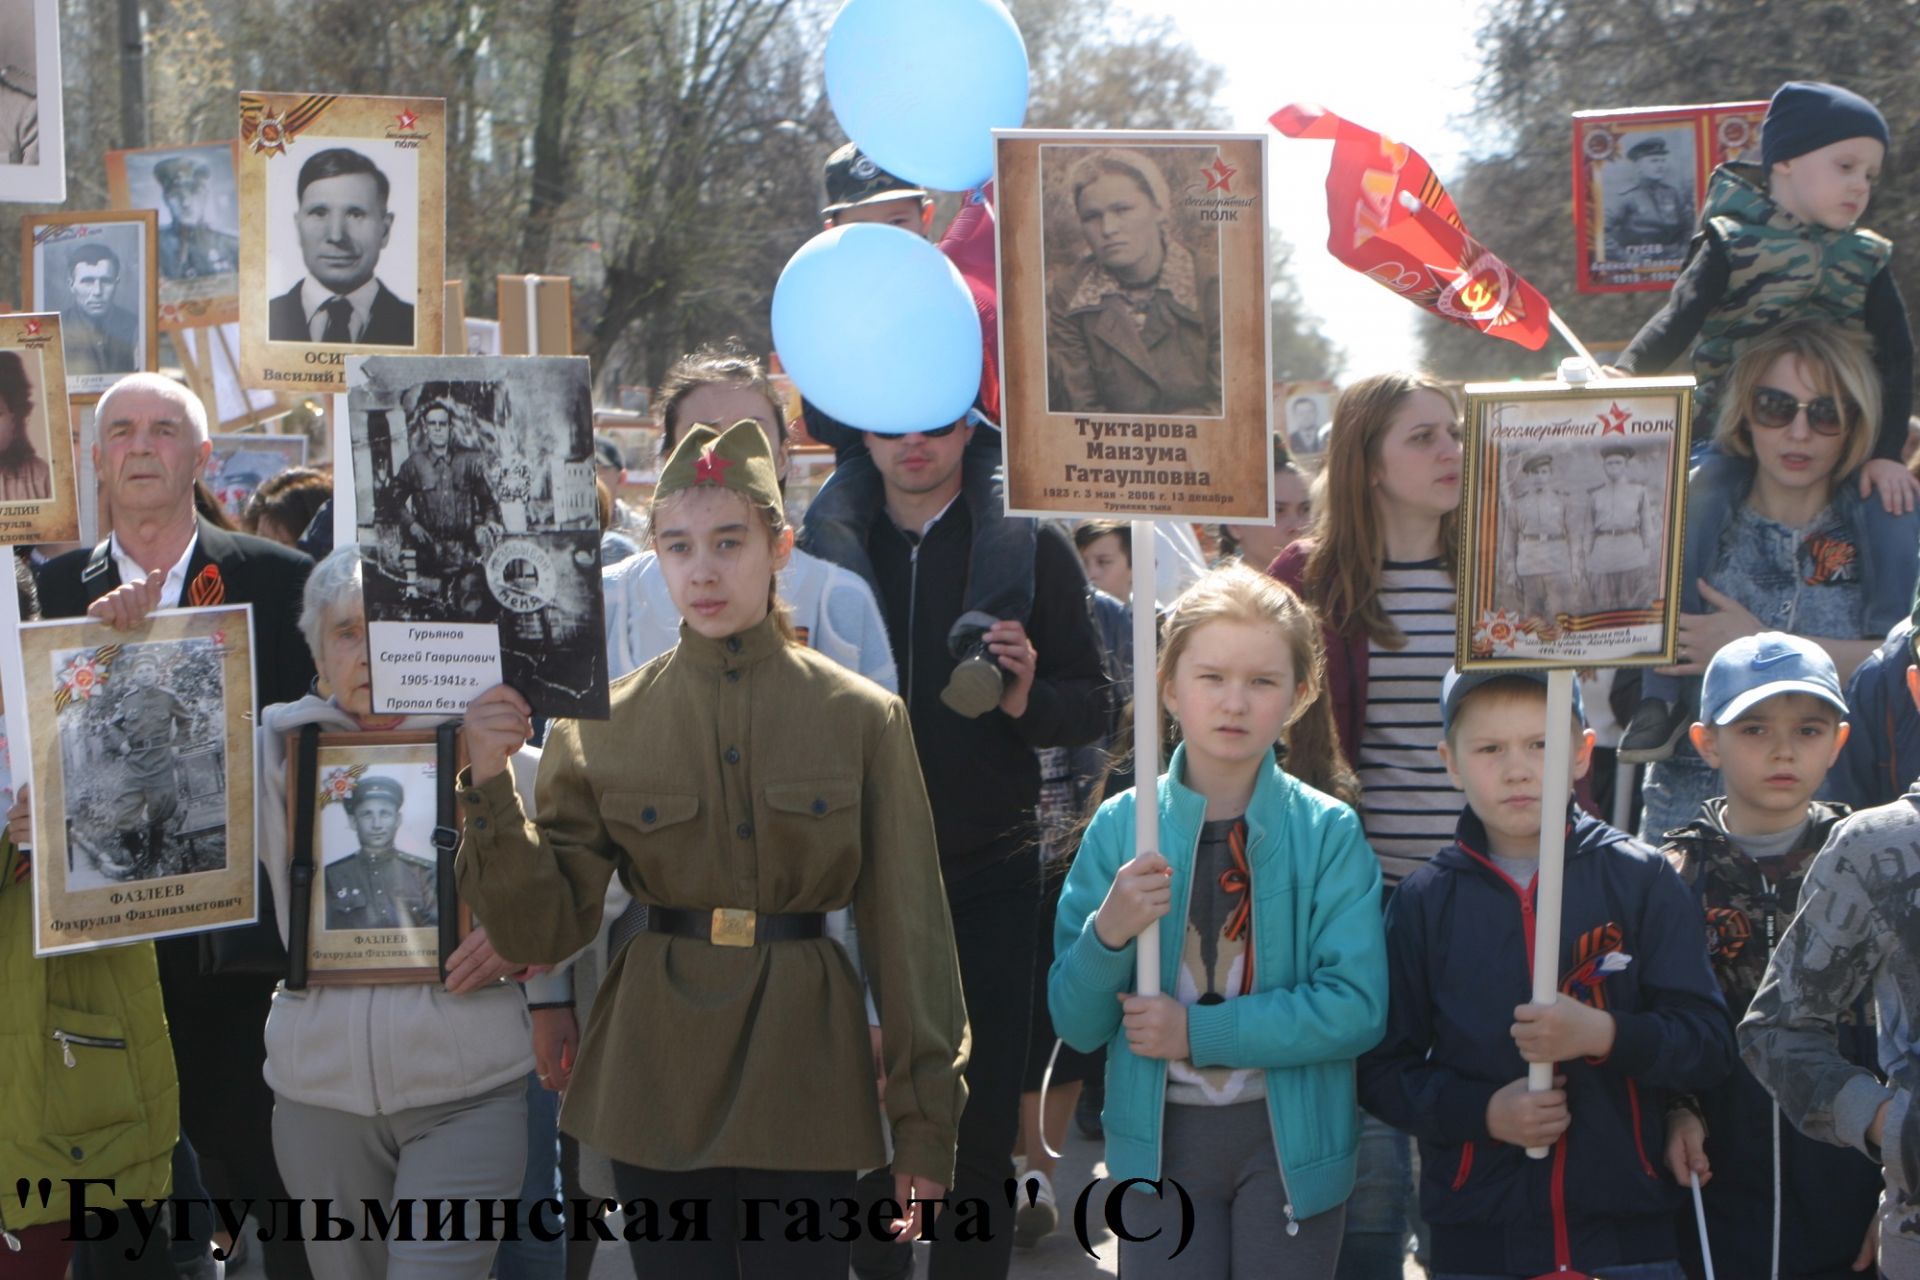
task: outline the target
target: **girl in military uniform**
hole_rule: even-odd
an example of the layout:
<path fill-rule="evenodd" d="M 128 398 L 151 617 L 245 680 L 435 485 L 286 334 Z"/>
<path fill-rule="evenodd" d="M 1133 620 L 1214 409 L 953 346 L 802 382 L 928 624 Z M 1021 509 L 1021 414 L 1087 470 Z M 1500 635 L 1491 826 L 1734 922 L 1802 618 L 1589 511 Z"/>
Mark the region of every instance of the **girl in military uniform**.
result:
<path fill-rule="evenodd" d="M 829 1206 L 852 1200 L 856 1170 L 886 1163 L 860 985 L 844 955 L 822 930 L 825 913 L 852 903 L 881 1021 L 899 1231 L 917 1231 L 919 1207 L 951 1184 L 968 1033 L 930 814 L 902 702 L 793 639 L 773 592 L 791 544 L 765 433 L 750 420 L 724 431 L 695 426 L 674 449 L 655 494 L 650 534 L 682 623 L 678 646 L 615 683 L 607 722 L 555 721 L 542 753 L 538 821 L 529 818 L 505 760 L 530 735 L 530 708 L 515 690 L 497 686 L 470 704 L 465 729 L 471 768 L 462 780 L 466 827 L 458 864 L 461 895 L 492 923 L 502 952 L 524 963 L 558 963 L 587 943 L 599 924 L 610 862 L 649 920 L 613 964 L 594 1009 L 562 1112 L 562 1129 L 610 1154 L 622 1199 L 705 1204 L 704 1239 L 669 1240 L 670 1230 L 635 1230 L 629 1238 L 639 1275 L 844 1279 L 850 1250 Z M 768 1201 L 819 1205 L 822 1230 L 795 1232 Z"/>

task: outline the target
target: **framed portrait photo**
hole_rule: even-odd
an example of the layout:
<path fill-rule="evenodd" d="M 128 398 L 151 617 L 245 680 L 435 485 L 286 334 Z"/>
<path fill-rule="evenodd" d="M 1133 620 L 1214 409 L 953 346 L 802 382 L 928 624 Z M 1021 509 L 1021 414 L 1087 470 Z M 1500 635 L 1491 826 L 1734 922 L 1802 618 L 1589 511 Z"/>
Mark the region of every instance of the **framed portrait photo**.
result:
<path fill-rule="evenodd" d="M 60 204 L 67 199 L 65 166 L 58 0 L 0 0 L 0 190 L 10 202 Z"/>
<path fill-rule="evenodd" d="M 59 312 L 68 395 L 98 395 L 127 373 L 157 369 L 158 344 L 154 313 L 157 290 L 156 215 L 152 210 L 68 212 L 28 215 L 22 218 L 22 290 L 33 312 Z"/>
<path fill-rule="evenodd" d="M 109 200 L 115 209 L 154 210 L 158 219 L 156 246 L 158 273 L 157 327 L 164 330 L 234 323 L 238 318 L 239 210 L 236 169 L 237 143 L 232 140 L 188 146 L 108 151 L 105 158 Z"/>
<path fill-rule="evenodd" d="M 1459 567 L 1457 665 L 1460 669 L 1658 665 L 1675 662 L 1692 377 L 1607 380 L 1575 386 L 1559 383 L 1468 383 L 1465 486 Z"/>
<path fill-rule="evenodd" d="M 289 752 L 289 831 L 295 834 L 295 859 L 303 846 L 310 850 L 313 872 L 305 912 L 305 980 L 311 984 L 438 982 L 445 959 L 472 927 L 471 913 L 456 898 L 453 875 L 454 839 L 436 845 L 442 788 L 453 781 L 442 774 L 441 748 L 434 731 L 318 734 L 310 755 L 304 743 Z M 455 811 L 449 831 L 457 833 L 461 819 Z M 302 812 L 302 793 L 311 797 L 311 807 Z"/>
<path fill-rule="evenodd" d="M 1623 292 L 1665 290 L 1679 276 L 1706 197 L 1713 171 L 1719 164 L 1755 158 L 1766 101 L 1581 112 L 1574 114 L 1574 188 L 1577 283 L 1581 292 Z"/>
<path fill-rule="evenodd" d="M 375 713 L 459 714 L 473 697 L 494 683 L 509 682 L 542 714 L 604 720 L 609 704 L 590 384 L 587 358 L 543 356 L 356 357 L 349 364 L 348 416 L 357 540 L 367 552 L 364 583 Z"/>
<path fill-rule="evenodd" d="M 239 102 L 240 306 L 242 381 L 249 387 L 279 391 L 345 391 L 345 359 L 352 354 L 433 354 L 441 351 L 444 296 L 444 100 L 419 98 L 282 94 L 246 91 Z"/>
<path fill-rule="evenodd" d="M 0 314 L 0 544 L 67 542 L 80 536 L 75 443 L 71 432 L 59 314 L 55 313 Z"/>
<path fill-rule="evenodd" d="M 136 632 L 115 632 L 92 620 L 26 623 L 19 629 L 26 696 L 18 737 L 31 744 L 35 840 L 35 952 L 43 956 L 256 921 L 254 851 L 251 608 L 244 606 L 158 611 Z"/>
<path fill-rule="evenodd" d="M 1009 510 L 1016 514 L 1155 517 L 1271 523 L 1271 394 L 1264 136 L 1211 133 L 995 130 L 1003 409 Z"/>

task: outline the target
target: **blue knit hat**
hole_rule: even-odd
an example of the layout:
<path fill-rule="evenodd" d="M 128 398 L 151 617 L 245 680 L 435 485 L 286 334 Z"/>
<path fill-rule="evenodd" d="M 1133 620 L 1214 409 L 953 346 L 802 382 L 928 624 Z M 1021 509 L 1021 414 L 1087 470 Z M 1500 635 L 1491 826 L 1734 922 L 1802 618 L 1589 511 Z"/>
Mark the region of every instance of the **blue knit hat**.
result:
<path fill-rule="evenodd" d="M 1879 110 L 1865 98 L 1840 86 L 1817 82 L 1787 82 L 1774 93 L 1762 127 L 1762 163 L 1769 172 L 1775 163 L 1788 161 L 1831 144 L 1858 137 L 1871 137 L 1890 147 L 1890 135 L 1886 121 Z"/>

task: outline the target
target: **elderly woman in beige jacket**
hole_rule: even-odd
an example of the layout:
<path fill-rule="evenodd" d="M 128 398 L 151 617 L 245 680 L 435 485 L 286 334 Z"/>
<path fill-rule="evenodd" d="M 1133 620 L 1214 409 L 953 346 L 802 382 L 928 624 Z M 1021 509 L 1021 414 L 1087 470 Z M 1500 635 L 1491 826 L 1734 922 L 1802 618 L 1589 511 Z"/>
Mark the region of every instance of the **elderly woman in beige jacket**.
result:
<path fill-rule="evenodd" d="M 508 978 L 520 970 L 497 953 L 478 924 L 449 959 L 446 984 L 318 985 L 275 993 L 266 1029 L 266 1079 L 276 1096 L 272 1137 L 290 1194 L 301 1200 L 331 1199 L 354 1223 L 362 1200 L 404 1206 L 415 1219 L 423 1217 L 422 1201 L 450 1199 L 462 1206 L 466 1228 L 432 1240 L 422 1221 L 381 1239 L 317 1240 L 309 1223 L 307 1257 L 319 1280 L 485 1280 L 497 1245 L 482 1236 L 472 1202 L 515 1197 L 522 1185 L 527 1139 L 525 1079 L 534 1062 L 524 993 Z M 310 723 L 329 733 L 434 727 L 435 719 L 372 716 L 359 549 L 347 544 L 324 559 L 308 579 L 300 624 L 319 670 L 318 695 L 264 709 L 256 747 L 261 770 L 259 857 L 269 877 L 284 941 L 290 917 L 286 758 L 299 729 Z M 524 750 L 513 766 L 530 793 L 538 752 Z"/>

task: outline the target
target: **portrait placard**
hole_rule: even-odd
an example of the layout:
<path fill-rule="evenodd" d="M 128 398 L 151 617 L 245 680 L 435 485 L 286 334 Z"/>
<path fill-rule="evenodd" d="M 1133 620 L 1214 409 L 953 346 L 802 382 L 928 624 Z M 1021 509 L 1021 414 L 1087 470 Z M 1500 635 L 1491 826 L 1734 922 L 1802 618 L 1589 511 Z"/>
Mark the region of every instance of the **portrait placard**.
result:
<path fill-rule="evenodd" d="M 1469 383 L 1457 622 L 1458 668 L 1571 668 L 1669 664 L 1675 661 L 1692 377 L 1607 380 L 1573 387 L 1562 383 Z"/>
<path fill-rule="evenodd" d="M 157 369 L 157 331 L 153 320 L 157 287 L 155 212 L 150 210 L 68 212 L 28 215 L 22 218 L 22 290 L 32 312 L 59 312 L 68 395 L 98 395 L 127 373 Z"/>
<path fill-rule="evenodd" d="M 996 130 L 1001 378 L 1009 509 L 1017 514 L 1155 517 L 1270 523 L 1272 458 L 1265 136 L 1216 133 Z"/>
<path fill-rule="evenodd" d="M 114 632 L 92 619 L 24 624 L 19 631 L 27 693 L 19 738 L 31 743 L 35 834 L 35 954 L 45 955 L 255 922 L 253 776 L 251 606 L 157 611 L 135 632 Z"/>
<path fill-rule="evenodd" d="M 0 544 L 71 542 L 79 537 L 79 511 L 74 442 L 70 431 L 60 316 L 56 313 L 0 314 Z"/>
<path fill-rule="evenodd" d="M 424 98 L 282 94 L 247 91 L 240 94 L 239 186 L 241 222 L 240 311 L 242 380 L 250 387 L 280 391 L 345 391 L 346 359 L 353 354 L 431 354 L 441 350 L 444 294 L 444 100 Z"/>
<path fill-rule="evenodd" d="M 1718 164 L 1753 158 L 1768 103 L 1761 101 L 1574 113 L 1574 200 L 1578 289 L 1584 293 L 1666 290 L 1679 275 L 1707 195 L 1711 174 Z"/>
<path fill-rule="evenodd" d="M 156 325 L 162 330 L 234 323 L 238 319 L 239 211 L 236 170 L 237 142 L 229 141 L 184 146 L 108 151 L 105 158 L 109 201 L 115 209 L 150 209 L 158 216 L 157 244 L 158 286 Z"/>
<path fill-rule="evenodd" d="M 1274 383 L 1274 422 L 1283 433 L 1290 453 L 1296 457 L 1315 457 L 1325 452 L 1329 442 L 1337 387 L 1329 380 Z"/>
<path fill-rule="evenodd" d="M 268 480 L 291 468 L 305 465 L 309 441 L 305 435 L 270 435 L 262 433 L 237 433 L 210 436 L 212 448 L 205 471 L 206 482 L 223 509 L 236 519 L 243 514 L 254 493 Z"/>
<path fill-rule="evenodd" d="M 604 632 L 588 361 L 583 357 L 356 357 L 349 361 L 348 411 L 358 543 L 368 551 L 364 585 L 372 661 L 372 693 L 375 712 L 455 714 L 487 686 L 502 680 L 519 690 L 540 714 L 595 719 L 608 715 L 608 669 Z"/>
<path fill-rule="evenodd" d="M 472 928 L 471 913 L 451 893 L 453 848 L 440 851 L 434 841 L 441 786 L 453 783 L 440 777 L 435 733 L 413 732 L 320 734 L 313 759 L 303 764 L 300 751 L 289 751 L 289 832 L 309 823 L 314 871 L 307 911 L 307 979 L 308 984 L 438 982 L 446 952 L 443 939 L 454 944 Z M 298 812 L 301 768 L 313 769 L 313 808 L 307 813 Z M 445 910 L 454 911 L 455 930 L 442 928 Z M 456 809 L 453 830 L 461 823 Z"/>
<path fill-rule="evenodd" d="M 8 202 L 60 204 L 67 199 L 62 102 L 62 70 L 59 35 L 59 0 L 0 0 L 0 191 Z"/>

